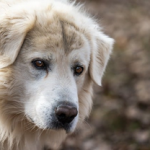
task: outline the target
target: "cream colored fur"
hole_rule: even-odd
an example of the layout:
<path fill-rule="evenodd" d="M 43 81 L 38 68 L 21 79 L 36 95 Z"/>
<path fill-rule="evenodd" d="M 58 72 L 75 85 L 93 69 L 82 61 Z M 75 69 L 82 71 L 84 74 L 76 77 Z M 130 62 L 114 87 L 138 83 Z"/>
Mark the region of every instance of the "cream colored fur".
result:
<path fill-rule="evenodd" d="M 92 106 L 92 84 L 93 82 L 101 86 L 101 80 L 111 52 L 113 43 L 113 39 L 110 38 L 103 33 L 98 25 L 89 15 L 85 13 L 81 7 L 65 0 L 0 0 L 0 150 L 42 150 L 45 145 L 54 149 L 58 147 L 68 134 L 63 130 L 48 130 L 43 123 L 42 117 L 37 119 L 39 117 L 32 109 L 32 107 L 37 107 L 36 104 L 42 104 L 39 106 L 41 110 L 41 105 L 46 105 L 41 102 L 42 99 L 52 98 L 47 95 L 47 89 L 52 90 L 51 84 L 55 84 L 57 88 L 55 89 L 59 89 L 59 85 L 67 89 L 68 96 L 73 97 L 73 100 L 79 108 L 79 115 L 72 128 L 72 132 L 89 114 Z M 47 57 L 51 56 L 53 54 L 58 67 L 57 72 L 53 75 L 49 74 L 45 75 L 45 79 L 39 81 L 33 80 L 36 75 L 41 77 L 30 65 L 30 61 L 34 58 L 42 56 Z M 85 69 L 82 76 L 78 79 L 74 79 L 66 66 L 75 59 L 80 60 L 84 65 Z M 28 114 L 32 117 L 36 117 L 35 124 L 27 118 Z M 36 91 L 40 91 L 44 96 L 41 98 L 41 95 L 37 95 Z M 57 85 L 52 81 L 58 80 Z M 57 96 L 53 92 L 50 96 Z M 53 101 L 47 104 L 50 106 Z M 40 116 L 44 115 L 39 112 Z M 38 102 L 36 103 L 35 98 Z M 67 76 L 67 81 L 65 76 Z"/>

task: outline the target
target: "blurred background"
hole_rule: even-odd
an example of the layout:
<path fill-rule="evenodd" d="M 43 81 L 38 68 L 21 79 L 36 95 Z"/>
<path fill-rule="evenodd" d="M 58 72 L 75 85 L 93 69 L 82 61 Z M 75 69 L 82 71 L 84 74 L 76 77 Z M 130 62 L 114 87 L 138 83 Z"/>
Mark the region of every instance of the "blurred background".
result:
<path fill-rule="evenodd" d="M 95 16 L 97 20 L 103 27 L 105 33 L 116 40 L 113 53 L 106 70 L 103 80 L 103 86 L 99 87 L 95 86 L 94 106 L 91 114 L 85 124 L 66 140 L 61 150 L 150 150 L 150 0 L 77 0 L 82 3 L 85 3 L 85 7 L 91 15 Z"/>

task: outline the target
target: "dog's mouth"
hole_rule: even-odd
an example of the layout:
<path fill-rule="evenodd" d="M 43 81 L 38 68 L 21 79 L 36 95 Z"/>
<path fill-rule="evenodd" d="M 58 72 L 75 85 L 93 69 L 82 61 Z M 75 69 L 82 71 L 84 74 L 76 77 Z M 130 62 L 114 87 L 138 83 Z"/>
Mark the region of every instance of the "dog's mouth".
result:
<path fill-rule="evenodd" d="M 68 133 L 73 132 L 73 131 L 76 126 L 78 118 L 78 110 L 76 106 L 74 104 L 70 103 L 60 103 L 56 105 L 58 106 L 54 106 L 52 112 L 46 113 L 49 111 L 45 111 L 45 113 L 39 113 L 43 115 L 41 115 L 37 114 L 32 116 L 28 115 L 26 115 L 27 118 L 29 122 L 33 123 L 34 125 L 43 130 L 65 130 L 67 134 Z"/>
<path fill-rule="evenodd" d="M 72 123 L 68 124 L 62 124 L 57 121 L 55 122 L 51 123 L 53 124 L 47 129 L 60 130 L 65 130 L 67 134 L 68 133 L 72 132 Z"/>
<path fill-rule="evenodd" d="M 68 123 L 63 123 L 59 121 L 56 117 L 52 117 L 54 118 L 49 122 L 49 120 L 46 124 L 45 122 L 45 125 L 42 125 L 33 120 L 30 116 L 26 116 L 28 121 L 33 124 L 33 125 L 38 127 L 39 128 L 43 130 L 65 130 L 67 134 L 71 133 L 71 131 L 72 133 L 75 127 L 74 122 L 74 118 L 72 121 Z"/>

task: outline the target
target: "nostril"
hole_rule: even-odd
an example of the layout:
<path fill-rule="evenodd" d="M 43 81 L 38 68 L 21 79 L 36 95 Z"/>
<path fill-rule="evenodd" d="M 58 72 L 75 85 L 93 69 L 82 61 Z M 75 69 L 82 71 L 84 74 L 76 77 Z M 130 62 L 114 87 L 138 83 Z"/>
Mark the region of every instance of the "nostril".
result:
<path fill-rule="evenodd" d="M 56 116 L 59 122 L 63 123 L 64 124 L 69 123 L 76 117 L 78 112 L 76 108 L 77 107 L 70 106 L 66 105 L 68 106 L 58 106 L 55 111 Z"/>
<path fill-rule="evenodd" d="M 64 118 L 66 117 L 66 114 L 62 113 L 63 114 L 59 114 L 59 117 Z"/>

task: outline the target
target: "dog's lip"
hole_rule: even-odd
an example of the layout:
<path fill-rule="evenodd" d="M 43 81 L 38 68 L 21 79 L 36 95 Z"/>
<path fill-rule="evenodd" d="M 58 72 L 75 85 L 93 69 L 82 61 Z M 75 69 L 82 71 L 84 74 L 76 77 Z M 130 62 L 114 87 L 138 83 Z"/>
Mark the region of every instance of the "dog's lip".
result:
<path fill-rule="evenodd" d="M 72 132 L 71 127 L 72 127 L 72 123 L 66 124 L 64 124 L 64 125 L 57 121 L 54 122 L 53 123 L 52 121 L 51 126 L 50 126 L 46 129 L 52 130 L 50 129 L 55 130 L 65 130 L 67 134 Z"/>
<path fill-rule="evenodd" d="M 45 123 L 45 126 L 41 126 L 35 122 L 32 118 L 33 117 L 31 117 L 27 115 L 26 116 L 26 117 L 28 121 L 36 126 L 41 129 L 46 130 L 56 130 L 54 131 L 59 130 L 65 130 L 67 134 L 71 133 L 74 131 L 72 129 L 73 121 L 69 123 L 63 124 L 57 120 L 58 119 L 54 117 L 53 120 L 52 119 L 50 123 L 47 123 L 47 126 Z"/>
<path fill-rule="evenodd" d="M 71 124 L 66 124 L 64 125 L 60 123 L 57 121 L 50 123 L 52 124 L 48 126 L 43 128 L 43 127 L 38 126 L 40 125 L 36 125 L 36 124 L 32 118 L 28 116 L 27 117 L 27 118 L 29 122 L 34 124 L 35 125 L 39 128 L 46 130 L 65 130 L 67 134 L 71 133 L 72 132 L 71 129 L 72 124 L 70 123 Z"/>

